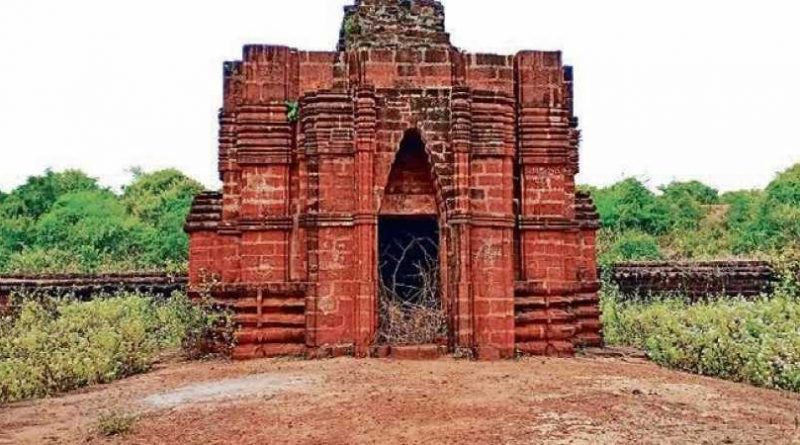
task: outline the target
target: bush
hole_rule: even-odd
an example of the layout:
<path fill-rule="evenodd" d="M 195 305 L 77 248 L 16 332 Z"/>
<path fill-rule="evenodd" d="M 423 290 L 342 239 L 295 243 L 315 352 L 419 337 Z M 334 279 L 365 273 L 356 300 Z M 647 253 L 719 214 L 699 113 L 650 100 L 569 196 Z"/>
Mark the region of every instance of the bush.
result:
<path fill-rule="evenodd" d="M 668 210 L 668 215 L 667 220 L 668 230 L 689 231 L 696 230 L 700 224 L 705 215 L 705 206 L 710 204 L 703 203 L 711 199 L 700 191 L 693 190 L 691 186 L 686 183 L 673 183 L 661 189 L 663 193 L 658 199 Z"/>
<path fill-rule="evenodd" d="M 94 272 L 104 264 L 115 262 L 124 263 L 134 259 L 143 259 L 147 250 L 147 243 L 154 236 L 153 229 L 145 225 L 138 219 L 127 214 L 124 207 L 111 192 L 73 192 L 65 195 L 54 203 L 51 210 L 36 222 L 34 230 L 37 245 L 50 249 L 59 249 L 70 253 L 75 256 L 88 272 Z M 145 266 L 140 263 L 135 266 Z"/>
<path fill-rule="evenodd" d="M 164 302 L 138 295 L 126 294 L 87 302 L 27 297 L 14 299 L 11 312 L 0 319 L 0 403 L 36 397 L 46 396 L 91 384 L 103 383 L 148 370 L 164 350 L 180 347 L 192 337 L 206 332 L 214 320 L 203 308 L 194 305 L 183 295 L 177 294 Z"/>
<path fill-rule="evenodd" d="M 62 273 L 83 273 L 86 269 L 80 259 L 72 253 L 59 249 L 27 248 L 21 251 L 8 254 L 4 263 L 4 272 L 14 274 L 39 274 Z"/>
<path fill-rule="evenodd" d="M 609 187 L 595 190 L 593 195 L 603 227 L 620 231 L 631 229 L 639 230 L 651 234 L 659 234 L 665 232 L 669 226 L 668 208 L 659 201 L 654 193 L 649 190 L 642 182 L 634 178 L 628 178 Z"/>
<path fill-rule="evenodd" d="M 9 194 L 2 202 L 2 210 L 0 214 L 5 217 L 27 217 L 35 219 L 48 212 L 54 203 L 62 196 L 69 193 L 87 191 L 102 191 L 101 187 L 97 183 L 96 179 L 88 177 L 85 173 L 77 170 L 68 170 L 61 172 L 54 172 L 48 169 L 42 176 L 30 176 L 25 184 L 21 185 Z"/>
<path fill-rule="evenodd" d="M 623 239 L 627 232 L 634 231 L 656 237 L 662 255 L 671 259 L 710 259 L 734 256 L 778 256 L 784 251 L 800 244 L 800 163 L 782 172 L 763 190 L 748 190 L 728 192 L 721 195 L 713 188 L 697 181 L 674 182 L 659 188 L 661 194 L 653 193 L 638 179 L 628 178 L 605 188 L 581 187 L 592 193 L 601 218 L 602 227 L 610 232 L 609 240 Z M 601 243 L 601 255 L 608 258 L 617 254 L 602 249 L 615 247 L 614 242 Z"/>
<path fill-rule="evenodd" d="M 774 203 L 789 205 L 800 207 L 800 164 L 797 164 L 792 167 L 782 172 L 767 186 L 766 190 L 767 198 Z"/>
<path fill-rule="evenodd" d="M 668 199 L 683 197 L 687 198 L 701 205 L 714 205 L 719 203 L 719 191 L 698 181 L 688 181 L 686 182 L 673 182 L 667 185 L 659 188 L 663 194 L 662 196 Z"/>
<path fill-rule="evenodd" d="M 97 431 L 103 436 L 109 437 L 127 434 L 127 433 L 131 431 L 137 419 L 136 415 L 119 412 L 108 412 L 100 415 L 97 422 Z"/>
<path fill-rule="evenodd" d="M 174 169 L 169 169 L 148 173 L 133 169 L 134 178 L 131 184 L 125 187 L 121 200 L 129 214 L 155 229 L 154 238 L 149 244 L 149 252 L 151 263 L 160 264 L 186 262 L 188 257 L 188 238 L 183 229 L 186 216 L 190 209 L 193 198 L 203 190 L 204 186 Z"/>
<path fill-rule="evenodd" d="M 599 262 L 602 265 L 608 265 L 619 262 L 632 261 L 648 261 L 659 260 L 663 258 L 657 238 L 651 235 L 638 231 L 628 231 L 620 233 L 604 229 L 600 232 L 598 245 L 600 253 Z"/>
<path fill-rule="evenodd" d="M 188 254 L 188 238 L 182 229 L 194 195 L 203 189 L 201 185 L 176 170 L 170 169 L 147 173 L 134 168 L 134 179 L 119 195 L 98 185 L 96 180 L 79 171 L 70 170 L 62 172 L 46 171 L 43 175 L 30 177 L 25 184 L 18 187 L 0 201 L 0 273 L 81 273 L 115 272 L 166 269 L 176 272 L 185 272 Z"/>
<path fill-rule="evenodd" d="M 751 301 L 727 298 L 690 304 L 680 298 L 667 298 L 645 302 L 622 302 L 615 290 L 607 286 L 603 291 L 602 304 L 605 339 L 610 344 L 634 346 L 646 350 L 651 359 L 662 365 L 703 375 L 713 376 L 756 385 L 800 392 L 800 302 L 794 287 L 784 287 L 770 298 L 766 297 Z"/>

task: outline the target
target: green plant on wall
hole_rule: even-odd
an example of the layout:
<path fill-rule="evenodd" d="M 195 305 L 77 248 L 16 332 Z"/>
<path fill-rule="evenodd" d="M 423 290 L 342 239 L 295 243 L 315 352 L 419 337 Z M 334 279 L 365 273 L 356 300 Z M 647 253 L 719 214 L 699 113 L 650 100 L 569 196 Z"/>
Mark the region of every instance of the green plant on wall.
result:
<path fill-rule="evenodd" d="M 361 34 L 361 27 L 359 19 L 357 15 L 351 15 L 345 19 L 344 24 L 344 29 L 345 39 L 349 42 L 353 42 L 354 38 Z"/>
<path fill-rule="evenodd" d="M 287 120 L 293 123 L 299 121 L 300 111 L 300 107 L 298 101 L 286 101 L 286 108 Z"/>

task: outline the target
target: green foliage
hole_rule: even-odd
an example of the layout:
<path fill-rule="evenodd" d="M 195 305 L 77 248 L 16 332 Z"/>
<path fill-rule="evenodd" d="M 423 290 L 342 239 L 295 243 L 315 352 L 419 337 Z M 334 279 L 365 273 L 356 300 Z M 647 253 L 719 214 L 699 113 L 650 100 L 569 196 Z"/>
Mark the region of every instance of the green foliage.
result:
<path fill-rule="evenodd" d="M 766 189 L 767 200 L 774 204 L 780 204 L 800 207 L 800 163 L 777 175 L 776 179 L 770 183 Z"/>
<path fill-rule="evenodd" d="M 670 230 L 696 230 L 706 213 L 705 207 L 718 202 L 718 191 L 695 181 L 690 182 L 675 182 L 660 188 L 662 194 L 658 199 L 668 208 L 668 225 Z"/>
<path fill-rule="evenodd" d="M 697 181 L 675 182 L 659 188 L 660 194 L 652 193 L 640 180 L 629 178 L 605 188 L 582 187 L 592 193 L 600 214 L 602 226 L 608 231 L 600 239 L 601 259 L 606 262 L 614 260 L 655 259 L 656 255 L 643 255 L 635 245 L 643 242 L 643 233 L 648 235 L 657 242 L 661 255 L 668 259 L 707 259 L 735 256 L 777 256 L 782 251 L 800 246 L 800 164 L 780 173 L 765 190 L 740 191 L 730 192 L 721 195 L 714 189 Z M 635 232 L 636 243 L 628 239 L 631 231 Z"/>
<path fill-rule="evenodd" d="M 67 251 L 55 248 L 48 249 L 42 248 L 27 248 L 21 251 L 12 253 L 7 256 L 4 265 L 4 272 L 14 274 L 41 274 L 64 273 L 82 273 L 88 270 L 82 262 L 80 258 Z"/>
<path fill-rule="evenodd" d="M 758 190 L 748 190 L 742 191 L 727 192 L 720 197 L 722 203 L 728 206 L 726 218 L 727 225 L 732 229 L 742 229 L 747 223 L 755 218 L 758 209 L 763 199 L 763 192 Z"/>
<path fill-rule="evenodd" d="M 47 170 L 44 175 L 29 178 L 27 182 L 13 191 L 0 204 L 0 273 L 34 273 L 101 272 L 162 269 L 178 272 L 185 271 L 188 253 L 188 237 L 183 231 L 184 222 L 194 196 L 202 190 L 202 185 L 173 169 L 144 173 L 135 168 L 133 182 L 124 188 L 121 197 L 98 186 L 95 180 L 78 171 L 54 172 Z"/>
<path fill-rule="evenodd" d="M 136 415 L 116 411 L 111 412 L 107 412 L 100 415 L 97 421 L 97 431 L 103 436 L 109 437 L 127 434 L 127 433 L 131 431 L 138 418 Z"/>
<path fill-rule="evenodd" d="M 666 258 L 701 260 L 711 260 L 731 256 L 731 235 L 725 228 L 723 223 L 706 218 L 693 230 L 675 231 L 657 240 Z"/>
<path fill-rule="evenodd" d="M 286 101 L 286 111 L 287 119 L 290 123 L 294 123 L 298 121 L 300 117 L 300 109 L 299 102 L 295 101 Z"/>
<path fill-rule="evenodd" d="M 689 181 L 687 182 L 673 182 L 668 185 L 659 188 L 666 199 L 675 199 L 681 197 L 685 197 L 701 205 L 713 205 L 719 203 L 719 191 L 698 181 Z"/>
<path fill-rule="evenodd" d="M 722 299 L 689 304 L 680 298 L 669 298 L 648 302 L 622 302 L 615 290 L 606 285 L 601 298 L 605 339 L 609 344 L 634 346 L 646 350 L 651 359 L 665 366 L 686 371 L 769 387 L 800 392 L 800 302 L 796 291 L 784 289 L 772 297 L 749 301 L 738 299 Z"/>
<path fill-rule="evenodd" d="M 201 306 L 192 304 L 184 295 L 177 294 L 163 302 L 139 295 L 124 294 L 115 297 L 103 298 L 88 302 L 65 300 L 25 298 L 15 300 L 12 313 L 0 318 L 0 403 L 36 397 L 46 396 L 91 384 L 107 382 L 147 370 L 158 358 L 161 352 L 185 344 L 197 344 L 195 336 L 206 333 L 217 321 L 218 315 L 212 315 Z"/>
<path fill-rule="evenodd" d="M 132 169 L 134 176 L 132 183 L 123 188 L 122 201 L 129 213 L 145 222 L 155 226 L 162 224 L 166 214 L 170 213 L 170 207 L 176 203 L 181 205 L 187 211 L 194 196 L 203 191 L 201 184 L 175 169 L 166 169 L 146 174 L 137 168 Z"/>
<path fill-rule="evenodd" d="M 772 254 L 791 247 L 800 245 L 800 163 L 778 175 L 776 179 L 769 184 L 765 191 L 738 192 L 723 195 L 723 201 L 729 204 L 728 224 L 733 234 L 732 251 L 739 254 L 751 254 L 755 252 L 766 252 Z"/>
<path fill-rule="evenodd" d="M 596 190 L 593 196 L 604 227 L 620 231 L 630 229 L 635 229 L 652 234 L 661 234 L 668 228 L 668 210 L 642 182 L 634 178 L 628 178 L 607 188 Z"/>
<path fill-rule="evenodd" d="M 636 261 L 659 260 L 663 258 L 658 242 L 657 238 L 649 234 L 634 230 L 622 232 L 616 232 L 606 229 L 602 229 L 599 235 L 598 240 L 600 250 L 599 261 L 600 265 L 608 265 L 619 262 L 630 261 Z"/>
<path fill-rule="evenodd" d="M 55 249 L 71 253 L 87 271 L 97 271 L 104 265 L 118 261 L 146 258 L 148 245 L 154 238 L 153 228 L 149 227 L 126 212 L 124 207 L 111 192 L 104 191 L 73 192 L 63 196 L 53 205 L 51 210 L 35 224 L 33 231 L 37 246 L 45 246 L 48 251 Z"/>
<path fill-rule="evenodd" d="M 33 224 L 34 220 L 30 218 L 22 216 L 4 217 L 0 216 L 0 270 L 3 270 L 8 264 L 12 255 L 16 252 L 22 251 L 29 242 L 30 234 L 30 229 Z"/>
<path fill-rule="evenodd" d="M 361 34 L 361 26 L 359 18 L 357 15 L 351 15 L 345 19 L 344 26 L 344 33 L 345 38 L 348 42 L 352 42 L 357 36 Z"/>
<path fill-rule="evenodd" d="M 133 182 L 124 188 L 122 201 L 128 213 L 155 229 L 155 239 L 150 245 L 151 263 L 161 265 L 172 263 L 184 263 L 188 258 L 188 238 L 182 229 L 193 198 L 204 189 L 201 184 L 174 169 L 163 170 L 151 173 L 143 173 L 136 168 Z"/>
<path fill-rule="evenodd" d="M 68 193 L 84 191 L 97 191 L 101 190 L 96 180 L 77 170 L 68 170 L 57 173 L 47 169 L 43 175 L 30 177 L 27 182 L 16 189 L 2 201 L 2 210 L 0 214 L 6 217 L 27 217 L 35 219 L 46 213 L 59 198 Z"/>

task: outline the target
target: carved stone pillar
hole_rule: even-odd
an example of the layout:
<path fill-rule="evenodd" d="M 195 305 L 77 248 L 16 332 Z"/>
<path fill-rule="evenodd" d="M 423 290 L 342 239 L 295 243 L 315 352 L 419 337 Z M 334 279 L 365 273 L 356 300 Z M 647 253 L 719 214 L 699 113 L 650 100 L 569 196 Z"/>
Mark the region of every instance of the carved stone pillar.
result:
<path fill-rule="evenodd" d="M 449 277 L 451 281 L 451 299 L 452 337 L 456 351 L 463 349 L 471 351 L 474 345 L 473 303 L 471 278 L 470 215 L 469 190 L 470 178 L 470 141 L 472 124 L 471 117 L 471 97 L 469 89 L 465 87 L 455 87 L 452 94 L 452 141 L 455 200 L 452 212 L 448 219 L 451 236 L 448 245 L 453 257 L 453 270 Z"/>
<path fill-rule="evenodd" d="M 367 356 L 369 347 L 374 343 L 378 320 L 377 281 L 377 207 L 375 193 L 374 168 L 376 143 L 377 114 L 375 92 L 371 88 L 363 87 L 356 92 L 355 119 L 355 175 L 355 189 L 356 207 L 355 218 L 356 255 L 358 263 L 358 292 L 355 297 L 354 312 L 355 350 L 357 356 Z"/>

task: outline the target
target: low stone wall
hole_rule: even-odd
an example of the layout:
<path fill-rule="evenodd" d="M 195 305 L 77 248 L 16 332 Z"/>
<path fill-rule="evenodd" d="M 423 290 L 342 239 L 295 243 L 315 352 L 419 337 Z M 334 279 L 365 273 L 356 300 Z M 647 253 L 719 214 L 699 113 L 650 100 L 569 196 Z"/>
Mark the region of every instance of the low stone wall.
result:
<path fill-rule="evenodd" d="M 692 299 L 723 295 L 751 297 L 772 291 L 779 278 L 778 274 L 770 263 L 762 261 L 710 261 L 702 262 L 621 263 L 613 266 L 606 273 L 607 278 L 618 286 L 622 294 L 629 296 L 637 296 L 644 297 L 655 294 L 680 294 Z"/>
<path fill-rule="evenodd" d="M 778 274 L 767 261 L 715 261 L 711 262 L 696 262 L 622 263 L 615 265 L 605 272 L 608 279 L 617 285 L 622 293 L 629 296 L 644 296 L 667 293 L 679 293 L 693 299 L 716 295 L 740 295 L 750 297 L 771 291 L 779 279 Z M 187 277 L 170 275 L 165 273 L 133 273 L 129 274 L 83 275 L 15 276 L 0 276 L 0 305 L 11 293 L 37 292 L 41 294 L 57 296 L 71 294 L 81 299 L 90 299 L 97 295 L 127 291 L 151 294 L 160 297 L 165 297 L 176 291 L 186 291 Z"/>
<path fill-rule="evenodd" d="M 59 296 L 71 295 L 79 299 L 88 300 L 98 295 L 122 292 L 133 292 L 144 293 L 160 297 L 166 297 L 176 291 L 184 291 L 187 284 L 187 277 L 170 275 L 165 273 L 131 273 L 124 274 L 80 275 L 75 274 L 65 275 L 26 275 L 0 276 L 0 305 L 3 305 L 10 295 L 16 293 L 35 293 L 40 295 Z"/>

